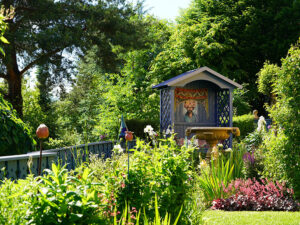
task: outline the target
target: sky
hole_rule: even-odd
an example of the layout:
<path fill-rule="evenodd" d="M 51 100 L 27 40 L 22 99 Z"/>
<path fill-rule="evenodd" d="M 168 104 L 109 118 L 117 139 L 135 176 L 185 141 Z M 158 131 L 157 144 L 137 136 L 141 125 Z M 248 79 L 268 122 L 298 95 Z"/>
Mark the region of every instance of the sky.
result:
<path fill-rule="evenodd" d="M 175 18 L 180 15 L 179 14 L 180 8 L 184 9 L 188 7 L 191 1 L 192 0 L 145 0 L 145 9 L 149 9 L 149 14 L 151 14 L 161 19 L 166 19 L 175 21 Z"/>

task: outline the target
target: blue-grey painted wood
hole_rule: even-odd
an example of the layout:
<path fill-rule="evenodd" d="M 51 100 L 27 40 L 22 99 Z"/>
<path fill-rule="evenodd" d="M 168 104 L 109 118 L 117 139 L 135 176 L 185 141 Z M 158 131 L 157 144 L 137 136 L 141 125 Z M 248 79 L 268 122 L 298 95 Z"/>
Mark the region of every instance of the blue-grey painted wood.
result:
<path fill-rule="evenodd" d="M 2 169 L 0 173 L 0 179 L 4 179 L 4 177 L 9 178 L 16 179 L 20 178 L 24 179 L 26 177 L 30 169 L 33 174 L 37 175 L 38 165 L 38 161 L 40 156 L 40 152 L 35 152 L 33 153 L 24 154 L 20 155 L 4 156 L 0 157 L 0 169 Z M 42 169 L 49 168 L 46 163 L 48 159 L 48 161 L 53 161 L 56 157 L 56 155 L 58 154 L 49 152 L 50 153 L 43 153 L 42 162 Z M 31 163 L 31 167 L 32 168 L 28 169 L 28 161 L 33 162 Z"/>
<path fill-rule="evenodd" d="M 56 149 L 44 150 L 42 154 L 42 170 L 46 169 L 51 167 L 52 162 L 56 163 L 60 163 L 62 165 L 66 165 L 67 170 L 72 170 L 83 161 L 87 161 L 91 154 L 95 154 L 105 159 L 111 156 L 113 147 L 116 142 L 106 141 L 104 142 L 97 142 L 75 146 L 68 147 Z M 18 155 L 4 156 L 0 157 L 0 169 L 5 168 L 5 169 L 0 171 L 0 179 L 8 178 L 15 179 L 24 179 L 29 173 L 33 173 L 36 177 L 38 173 L 38 169 L 40 153 L 41 152 L 37 151 L 35 152 L 31 152 L 26 154 Z M 135 141 L 131 141 L 133 142 L 128 142 L 128 149 L 132 149 L 135 145 Z M 30 163 L 30 169 L 28 166 Z M 125 142 L 123 145 L 125 146 Z"/>
<path fill-rule="evenodd" d="M 51 167 L 52 162 L 59 163 L 62 165 L 65 165 L 68 170 L 74 169 L 80 162 L 87 160 L 90 154 L 96 154 L 100 157 L 106 158 L 111 157 L 111 153 L 115 142 L 96 142 L 87 144 L 57 149 L 44 150 L 42 156 L 42 170 Z M 39 162 L 40 152 L 36 151 L 37 152 L 31 152 L 26 154 L 18 155 L 4 156 L 0 157 L 0 168 L 6 168 L 0 171 L 0 179 L 8 178 L 17 179 L 24 179 L 30 173 L 37 175 Z M 135 142 L 130 142 L 129 144 L 132 148 L 135 144 Z M 31 164 L 30 168 L 28 168 L 28 164 Z"/>

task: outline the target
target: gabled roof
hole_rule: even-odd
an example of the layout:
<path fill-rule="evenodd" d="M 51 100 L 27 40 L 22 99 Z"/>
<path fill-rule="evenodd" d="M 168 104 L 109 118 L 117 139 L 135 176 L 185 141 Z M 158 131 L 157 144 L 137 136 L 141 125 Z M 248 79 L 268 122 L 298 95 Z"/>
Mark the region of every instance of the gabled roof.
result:
<path fill-rule="evenodd" d="M 184 86 L 184 85 L 193 81 L 200 80 L 207 80 L 212 82 L 219 86 L 221 88 L 242 88 L 242 85 L 239 84 L 226 77 L 211 69 L 205 66 L 197 69 L 186 72 L 170 79 L 152 87 L 153 89 L 156 88 L 160 89 L 163 88 L 173 86 Z"/>

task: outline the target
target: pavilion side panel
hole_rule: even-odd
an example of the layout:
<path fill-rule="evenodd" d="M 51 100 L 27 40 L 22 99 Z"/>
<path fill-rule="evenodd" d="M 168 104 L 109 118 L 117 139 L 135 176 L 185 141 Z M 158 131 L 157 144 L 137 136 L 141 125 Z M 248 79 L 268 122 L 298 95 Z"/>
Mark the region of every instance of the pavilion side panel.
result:
<path fill-rule="evenodd" d="M 232 104 L 230 103 L 231 97 L 231 91 L 228 89 L 220 89 L 216 92 L 217 112 L 217 119 L 216 117 L 218 127 L 230 127 L 232 118 L 229 117 L 232 117 Z M 228 148 L 232 146 L 232 137 L 231 137 L 223 141 L 224 148 Z"/>
<path fill-rule="evenodd" d="M 160 90 L 160 128 L 161 132 L 165 131 L 168 127 L 172 125 L 171 114 L 171 106 L 172 102 L 171 95 L 171 89 L 169 88 L 165 88 Z"/>

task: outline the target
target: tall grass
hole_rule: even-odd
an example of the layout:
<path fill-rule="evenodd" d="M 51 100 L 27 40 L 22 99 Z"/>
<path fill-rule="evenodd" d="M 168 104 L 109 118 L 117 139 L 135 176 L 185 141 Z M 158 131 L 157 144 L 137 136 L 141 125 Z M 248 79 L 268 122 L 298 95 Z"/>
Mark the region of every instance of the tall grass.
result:
<path fill-rule="evenodd" d="M 138 212 L 136 216 L 132 215 L 132 211 L 130 211 L 130 207 L 127 203 L 123 212 L 120 220 L 117 220 L 117 216 L 115 212 L 113 225 L 126 225 L 128 224 L 137 225 L 141 224 L 146 225 L 171 225 L 171 215 L 167 213 L 166 214 L 164 218 L 161 218 L 159 212 L 158 205 L 157 196 L 155 196 L 155 216 L 153 219 L 153 221 L 149 221 L 146 214 L 145 209 L 144 210 L 143 218 L 141 221 L 141 211 Z M 176 218 L 176 219 L 172 225 L 177 225 L 178 222 L 182 212 L 182 206 L 181 209 Z"/>
<path fill-rule="evenodd" d="M 227 188 L 228 184 L 234 179 L 243 177 L 243 155 L 246 150 L 241 146 L 235 146 L 234 150 L 230 149 L 226 150 L 219 154 L 220 156 L 216 158 L 211 157 L 210 166 L 202 167 L 200 173 L 198 180 L 200 187 L 203 191 L 206 203 L 209 205 L 212 200 L 226 197 L 227 193 L 224 192 L 224 188 Z"/>

